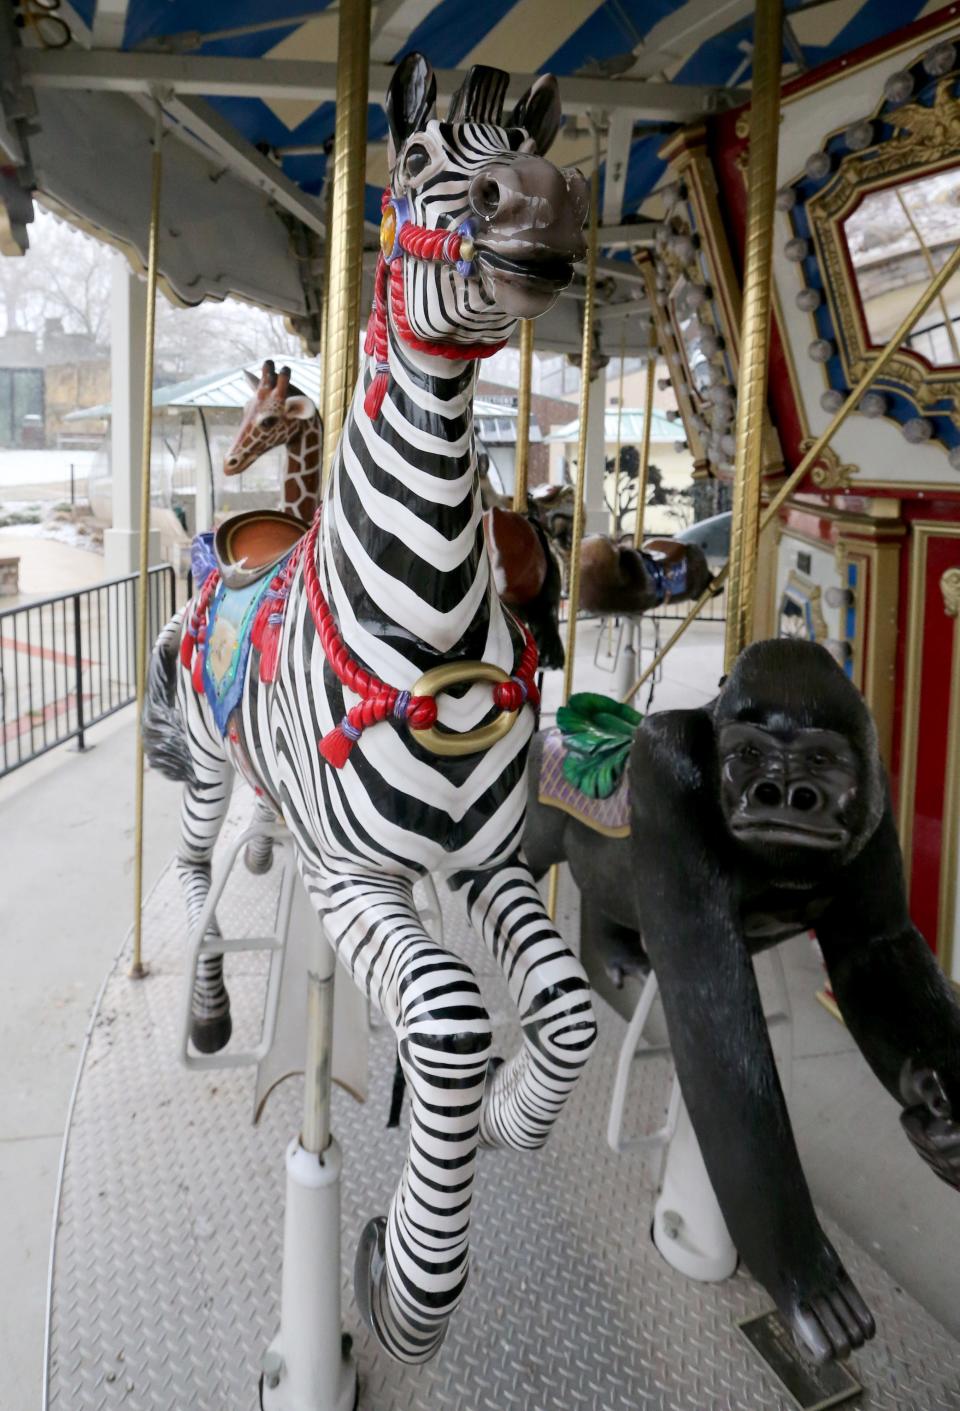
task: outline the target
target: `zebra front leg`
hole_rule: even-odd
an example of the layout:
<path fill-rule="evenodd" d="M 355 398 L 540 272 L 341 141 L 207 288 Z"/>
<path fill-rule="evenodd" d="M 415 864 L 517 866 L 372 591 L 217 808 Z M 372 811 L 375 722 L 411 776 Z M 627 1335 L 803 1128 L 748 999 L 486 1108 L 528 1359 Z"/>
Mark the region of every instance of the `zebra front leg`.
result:
<path fill-rule="evenodd" d="M 410 1098 L 410 1140 L 407 1160 L 387 1215 L 370 1220 L 361 1238 L 354 1271 L 358 1307 L 383 1348 L 401 1362 L 417 1365 L 436 1354 L 466 1283 L 471 1202 L 480 1115 L 491 1042 L 491 1025 L 470 967 L 429 939 L 415 908 L 409 880 L 373 875 L 323 877 L 304 876 L 322 914 L 329 937 L 363 991 L 378 1002 L 394 1031 Z"/>
<path fill-rule="evenodd" d="M 270 837 L 260 836 L 250 840 L 245 846 L 243 854 L 244 862 L 248 871 L 255 875 L 264 875 L 270 871 L 273 859 L 273 841 Z M 278 822 L 277 812 L 273 805 L 259 795 L 256 799 L 252 824 L 257 825 L 272 825 Z"/>
<path fill-rule="evenodd" d="M 177 855 L 177 872 L 184 892 L 190 935 L 195 930 L 210 888 L 212 852 L 228 808 L 234 772 L 228 762 L 205 755 L 202 761 L 193 760 L 197 780 L 184 785 L 181 808 L 181 839 Z M 223 959 L 221 954 L 204 953 L 199 957 L 193 986 L 191 1040 L 200 1053 L 215 1053 L 227 1045 L 232 1031 L 229 996 L 223 980 Z M 219 938 L 220 933 L 215 918 L 206 933 L 208 937 Z"/>
<path fill-rule="evenodd" d="M 581 965 L 563 941 L 546 911 L 526 863 L 516 856 L 497 870 L 457 874 L 450 882 L 456 889 L 466 888 L 467 915 L 503 971 L 522 1024 L 524 1043 L 518 1054 L 492 1072 L 481 1118 L 481 1137 L 485 1144 L 523 1150 L 539 1148 L 545 1142 L 596 1043 L 596 1028 L 589 983 Z"/>

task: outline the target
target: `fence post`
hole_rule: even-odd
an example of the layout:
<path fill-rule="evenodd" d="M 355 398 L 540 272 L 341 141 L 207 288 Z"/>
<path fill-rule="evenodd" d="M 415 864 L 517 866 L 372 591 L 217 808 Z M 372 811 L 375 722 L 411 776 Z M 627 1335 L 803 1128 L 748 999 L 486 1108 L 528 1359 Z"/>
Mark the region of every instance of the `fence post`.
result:
<path fill-rule="evenodd" d="M 81 627 L 80 594 L 76 593 L 73 597 L 75 676 L 76 710 L 77 714 L 77 743 L 76 747 L 79 752 L 85 752 L 88 747 L 85 742 L 83 701 L 82 686 Z"/>

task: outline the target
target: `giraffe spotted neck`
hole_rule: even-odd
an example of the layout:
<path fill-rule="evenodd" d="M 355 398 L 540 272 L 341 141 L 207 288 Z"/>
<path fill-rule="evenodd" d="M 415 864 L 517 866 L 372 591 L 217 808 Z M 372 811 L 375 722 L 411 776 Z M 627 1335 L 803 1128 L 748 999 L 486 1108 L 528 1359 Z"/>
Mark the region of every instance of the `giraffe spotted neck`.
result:
<path fill-rule="evenodd" d="M 276 445 L 285 445 L 287 453 L 279 509 L 309 523 L 319 504 L 323 436 L 321 419 L 313 402 L 290 384 L 290 368 L 283 367 L 277 374 L 273 360 L 266 360 L 259 380 L 247 373 L 255 392 L 246 405 L 238 434 L 224 461 L 224 472 L 230 476 L 240 474 Z"/>

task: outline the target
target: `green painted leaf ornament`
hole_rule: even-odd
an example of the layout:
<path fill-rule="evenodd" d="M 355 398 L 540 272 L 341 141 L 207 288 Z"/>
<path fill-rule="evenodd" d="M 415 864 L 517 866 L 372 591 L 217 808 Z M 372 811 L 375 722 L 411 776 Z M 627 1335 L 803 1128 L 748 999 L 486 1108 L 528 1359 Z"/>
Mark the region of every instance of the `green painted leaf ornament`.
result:
<path fill-rule="evenodd" d="M 567 704 L 558 710 L 557 723 L 562 735 L 565 752 L 563 769 L 566 779 L 588 797 L 595 799 L 607 798 L 615 792 L 624 773 L 634 733 L 644 717 L 628 706 L 599 693 L 581 692 L 571 696 Z"/>

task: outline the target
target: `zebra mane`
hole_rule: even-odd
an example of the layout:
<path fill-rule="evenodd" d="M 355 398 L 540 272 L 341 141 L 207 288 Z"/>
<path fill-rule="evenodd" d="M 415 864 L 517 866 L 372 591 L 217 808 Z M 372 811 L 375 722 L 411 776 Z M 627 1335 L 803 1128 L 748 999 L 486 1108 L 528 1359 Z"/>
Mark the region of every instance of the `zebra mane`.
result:
<path fill-rule="evenodd" d="M 483 65 L 473 65 L 451 101 L 448 113 L 448 121 L 452 123 L 472 122 L 499 126 L 502 119 L 503 109 L 509 82 L 509 74 L 501 70 Z"/>

